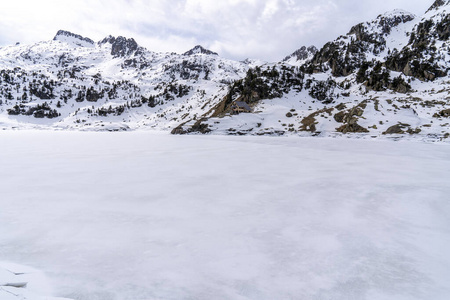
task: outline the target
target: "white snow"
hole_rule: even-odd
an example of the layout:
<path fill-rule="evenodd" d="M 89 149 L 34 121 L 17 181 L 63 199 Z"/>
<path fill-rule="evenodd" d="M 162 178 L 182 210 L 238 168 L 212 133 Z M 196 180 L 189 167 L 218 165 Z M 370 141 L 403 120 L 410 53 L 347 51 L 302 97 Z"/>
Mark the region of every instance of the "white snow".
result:
<path fill-rule="evenodd" d="M 79 39 L 75 37 L 63 35 L 59 35 L 55 37 L 55 40 L 63 42 L 69 45 L 71 45 L 77 47 L 88 47 L 93 48 L 94 46 L 94 44 L 90 43 L 87 41 Z"/>
<path fill-rule="evenodd" d="M 138 67 L 122 67 L 126 60 L 131 58 L 115 58 L 110 55 L 111 47 L 110 43 L 93 45 L 71 36 L 58 35 L 56 41 L 49 41 L 27 46 L 23 45 L 10 46 L 0 49 L 0 69 L 11 70 L 19 66 L 25 77 L 30 76 L 27 80 L 32 81 L 31 73 L 43 74 L 50 79 L 62 84 L 55 87 L 55 99 L 47 101 L 50 106 L 61 113 L 61 117 L 37 119 L 32 116 L 19 116 L 13 117 L 7 113 L 7 109 L 20 102 L 0 99 L 0 129 L 6 128 L 11 129 L 18 128 L 27 129 L 54 128 L 61 129 L 102 130 L 121 127 L 125 122 L 127 127 L 134 129 L 142 128 L 170 130 L 184 121 L 195 118 L 205 113 L 221 101 L 227 91 L 228 83 L 244 77 L 249 68 L 258 62 L 247 64 L 230 60 L 214 55 L 200 55 L 186 56 L 173 53 L 157 53 L 143 49 L 146 66 L 142 69 Z M 145 106 L 128 110 L 119 116 L 110 115 L 106 117 L 94 116 L 86 111 L 123 105 L 134 100 L 140 100 L 142 95 L 146 97 L 162 92 L 165 86 L 176 78 L 178 84 L 188 85 L 193 91 L 187 96 L 168 101 L 153 108 Z M 125 86 L 117 89 L 116 97 L 109 97 L 108 92 L 96 102 L 74 102 L 80 86 L 92 87 L 97 91 L 111 88 L 111 84 L 123 81 L 123 79 L 139 88 L 131 91 Z M 182 64 L 187 62 L 207 68 L 210 72 L 207 80 L 203 71 L 197 79 L 181 79 L 178 71 L 171 72 L 171 68 L 179 69 Z M 67 104 L 58 97 L 67 89 L 73 90 Z M 11 91 L 13 99 L 22 97 L 24 90 L 15 89 Z M 35 106 L 36 97 L 29 95 L 29 101 L 21 101 L 26 106 Z M 76 78 L 71 78 L 67 72 L 75 68 L 80 68 Z M 102 79 L 96 85 L 93 76 L 100 74 Z M 63 78 L 57 76 L 63 68 Z M 158 85 L 163 87 L 159 90 L 155 90 Z M 59 65 L 62 63 L 67 64 L 64 68 Z M 61 107 L 56 107 L 59 100 Z M 81 46 L 75 43 L 87 44 Z"/>
<path fill-rule="evenodd" d="M 63 298 L 49 297 L 42 298 L 42 295 L 50 295 L 52 291 L 48 278 L 40 271 L 30 267 L 8 262 L 4 262 L 0 261 L 0 299 L 5 300 L 13 300 L 22 299 L 35 300 L 33 299 L 42 300 L 64 300 Z"/>
<path fill-rule="evenodd" d="M 176 136 L 152 132 L 102 133 L 91 132 L 1 131 L 0 136 L 2 148 L 0 156 L 0 260 L 14 263 L 19 273 L 24 265 L 43 272 L 42 289 L 16 288 L 16 297 L 0 286 L 0 299 L 43 300 L 39 295 L 64 297 L 78 300 L 227 299 L 351 299 L 366 300 L 399 299 L 448 300 L 450 293 L 450 201 L 450 153 L 449 145 L 399 141 L 281 137 Z M 16 280 L 7 270 L 11 265 L 4 262 L 0 264 L 0 282 L 32 282 L 33 278 Z"/>

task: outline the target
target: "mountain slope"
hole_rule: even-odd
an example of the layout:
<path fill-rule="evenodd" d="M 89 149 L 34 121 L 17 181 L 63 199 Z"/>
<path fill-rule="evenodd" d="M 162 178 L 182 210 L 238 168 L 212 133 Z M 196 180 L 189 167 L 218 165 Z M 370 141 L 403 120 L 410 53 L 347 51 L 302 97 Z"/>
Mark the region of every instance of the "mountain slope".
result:
<path fill-rule="evenodd" d="M 203 110 L 214 105 L 215 97 L 225 90 L 228 83 L 243 76 L 248 68 L 246 64 L 232 61 L 201 51 L 195 48 L 185 55 L 152 52 L 140 46 L 132 39 L 110 36 L 97 43 L 87 38 L 65 31 L 59 31 L 53 40 L 26 46 L 19 45 L 0 48 L 0 66 L 1 70 L 0 95 L 2 116 L 0 122 L 5 127 L 32 127 L 39 125 L 60 128 L 133 128 L 147 127 L 170 128 L 172 123 L 176 123 L 178 118 L 193 118 Z"/>
<path fill-rule="evenodd" d="M 401 10 L 397 10 L 378 16 L 375 20 L 359 24 L 351 28 L 348 34 L 328 43 L 296 70 L 283 62 L 254 69 L 247 73 L 247 77 L 238 83 L 241 87 L 238 91 L 232 86 L 229 94 L 218 107 L 221 113 L 195 127 L 228 134 L 280 134 L 293 133 L 303 135 L 339 135 L 352 133 L 359 137 L 417 137 L 428 140 L 447 138 L 450 134 L 449 120 L 450 112 L 450 83 L 447 75 L 450 67 L 448 31 L 449 5 L 444 3 L 430 10 L 420 18 Z M 245 101 L 253 107 L 253 114 L 233 114 L 233 100 Z M 260 96 L 263 89 L 279 90 L 278 97 Z M 190 132 L 189 127 L 184 127 L 176 132 Z M 300 82 L 289 83 L 296 77 Z"/>
<path fill-rule="evenodd" d="M 41 128 L 97 130 L 160 129 L 180 133 L 262 134 L 339 135 L 351 133 L 370 137 L 416 135 L 423 139 L 441 139 L 449 136 L 449 103 L 450 37 L 449 1 L 437 0 L 424 15 L 418 17 L 400 9 L 380 15 L 373 20 L 355 25 L 347 33 L 317 49 L 313 46 L 301 48 L 278 63 L 266 63 L 253 60 L 238 62 L 225 59 L 199 45 L 183 54 L 152 52 L 140 46 L 134 39 L 109 36 L 98 42 L 66 31 L 58 31 L 53 40 L 30 45 L 17 45 L 0 48 L 0 128 Z"/>
<path fill-rule="evenodd" d="M 318 51 L 318 49 L 314 46 L 310 46 L 308 47 L 304 46 L 299 49 L 295 51 L 290 55 L 284 58 L 282 61 L 295 66 L 300 66 L 302 65 L 312 58 Z"/>

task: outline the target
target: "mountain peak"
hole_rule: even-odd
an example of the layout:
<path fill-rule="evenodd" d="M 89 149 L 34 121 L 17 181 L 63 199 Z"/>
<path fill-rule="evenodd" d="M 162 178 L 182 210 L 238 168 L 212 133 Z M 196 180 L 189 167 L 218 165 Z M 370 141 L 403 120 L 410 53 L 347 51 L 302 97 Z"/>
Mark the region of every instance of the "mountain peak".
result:
<path fill-rule="evenodd" d="M 138 45 L 136 41 L 132 38 L 128 39 L 122 36 L 117 37 L 117 38 L 110 35 L 98 43 L 103 44 L 104 44 L 108 43 L 112 45 L 111 48 L 111 55 L 117 57 L 123 57 L 131 55 L 131 54 L 137 50 L 139 46 Z"/>
<path fill-rule="evenodd" d="M 381 29 L 382 34 L 390 34 L 392 28 L 396 27 L 401 24 L 409 22 L 415 19 L 416 17 L 415 15 L 411 13 L 404 10 L 398 9 L 391 11 L 378 16 L 376 20 L 378 24 L 378 28 Z"/>
<path fill-rule="evenodd" d="M 285 62 L 296 65 L 300 65 L 306 61 L 307 60 L 312 58 L 318 51 L 319 50 L 313 45 L 308 47 L 304 46 L 300 48 L 288 56 L 283 59 L 283 62 Z"/>
<path fill-rule="evenodd" d="M 358 40 L 373 41 L 375 36 L 372 34 L 377 33 L 378 35 L 378 40 L 382 39 L 382 37 L 391 33 L 392 28 L 396 27 L 401 24 L 409 22 L 415 19 L 416 17 L 415 15 L 403 10 L 397 9 L 377 16 L 377 18 L 369 22 L 360 23 L 352 27 L 347 35 L 351 35 L 354 34 Z"/>
<path fill-rule="evenodd" d="M 394 9 L 394 10 L 383 13 L 385 14 L 380 14 L 377 18 L 377 19 L 382 18 L 402 17 L 406 17 L 408 19 L 411 17 L 415 17 L 415 15 L 409 12 L 402 9 Z"/>
<path fill-rule="evenodd" d="M 68 31 L 63 30 L 59 30 L 53 39 L 55 41 L 60 41 L 75 44 L 76 46 L 87 47 L 91 47 L 94 45 L 94 41 L 90 39 L 77 34 L 72 33 Z"/>
<path fill-rule="evenodd" d="M 218 55 L 217 53 L 210 50 L 206 49 L 200 45 L 198 45 L 196 46 L 190 50 L 184 53 L 183 55 L 188 56 L 198 54 L 214 55 Z"/>
<path fill-rule="evenodd" d="M 427 11 L 427 12 L 438 9 L 443 6 L 445 6 L 450 5 L 450 0 L 436 0 L 432 5 Z"/>

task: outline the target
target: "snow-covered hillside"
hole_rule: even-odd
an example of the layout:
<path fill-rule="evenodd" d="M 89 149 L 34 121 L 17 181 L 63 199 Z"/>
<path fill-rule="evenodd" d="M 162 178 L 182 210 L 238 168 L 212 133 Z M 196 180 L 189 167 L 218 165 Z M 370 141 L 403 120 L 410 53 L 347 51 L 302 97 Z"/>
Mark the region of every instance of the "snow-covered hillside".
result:
<path fill-rule="evenodd" d="M 450 68 L 450 7 L 448 2 L 438 2 L 420 18 L 399 9 L 379 16 L 375 20 L 355 25 L 347 34 L 328 43 L 313 55 L 304 46 L 296 52 L 284 60 L 291 65 L 305 57 L 310 58 L 295 68 L 281 63 L 253 68 L 247 76 L 231 88 L 227 98 L 215 109 L 221 111 L 205 122 L 195 123 L 195 128 L 228 134 L 282 134 L 369 137 L 418 138 L 424 140 L 446 140 L 450 134 L 450 81 L 448 75 Z M 252 114 L 233 114 L 233 100 L 246 102 L 254 109 Z M 196 131 L 183 124 L 177 132 Z M 278 91 L 276 96 L 268 96 L 265 90 Z"/>
<path fill-rule="evenodd" d="M 244 63 L 227 60 L 210 51 L 198 46 L 182 55 L 171 53 L 155 53 L 142 48 L 132 39 L 110 36 L 97 43 L 87 38 L 65 31 L 59 31 L 53 40 L 32 45 L 17 45 L 0 48 L 0 127 L 9 128 L 104 129 L 111 130 L 133 128 L 147 128 L 170 129 L 174 124 L 178 125 L 185 119 L 194 119 L 216 104 L 226 92 L 228 84 L 234 80 L 242 78 L 249 67 Z"/>
<path fill-rule="evenodd" d="M 289 55 L 283 59 L 283 62 L 285 62 L 291 65 L 297 66 L 301 66 L 314 57 L 318 50 L 315 46 L 310 46 L 308 47 L 304 46 L 299 49 L 295 51 L 290 55 Z"/>
<path fill-rule="evenodd" d="M 281 62 L 267 63 L 250 59 L 240 62 L 228 60 L 199 45 L 183 54 L 152 52 L 142 47 L 133 39 L 109 36 L 98 42 L 66 31 L 59 31 L 53 40 L 30 45 L 14 45 L 0 49 L 0 129 L 37 128 L 96 130 L 168 129 L 174 133 L 267 134 L 278 134 L 381 137 L 386 136 L 418 138 L 424 140 L 446 140 L 450 134 L 450 81 L 448 76 L 450 68 L 450 5 L 448 1 L 437 0 L 423 16 L 416 16 L 400 9 L 380 15 L 371 21 L 355 25 L 345 34 L 317 49 L 313 46 L 300 48 Z"/>

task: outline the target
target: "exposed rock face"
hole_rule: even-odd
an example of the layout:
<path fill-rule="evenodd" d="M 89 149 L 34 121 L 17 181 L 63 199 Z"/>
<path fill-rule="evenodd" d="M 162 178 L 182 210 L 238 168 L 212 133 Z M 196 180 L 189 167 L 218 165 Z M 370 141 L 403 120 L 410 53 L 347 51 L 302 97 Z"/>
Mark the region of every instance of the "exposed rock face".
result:
<path fill-rule="evenodd" d="M 345 124 L 336 129 L 337 132 L 345 133 L 365 133 L 369 132 L 369 130 L 357 124 L 358 119 L 362 116 L 367 105 L 365 100 L 356 106 L 348 110 L 347 111 L 343 110 L 335 114 L 334 117 L 335 121 Z"/>
<path fill-rule="evenodd" d="M 386 49 L 386 42 L 385 37 L 390 34 L 392 29 L 400 24 L 414 20 L 415 16 L 409 13 L 399 10 L 389 13 L 380 15 L 372 22 L 361 23 L 353 26 L 348 34 L 326 44 L 315 54 L 313 59 L 304 68 L 305 72 L 310 73 L 324 72 L 330 69 L 333 75 L 338 77 L 347 76 L 351 74 L 359 68 L 367 61 L 367 54 L 371 53 L 374 55 L 378 55 Z"/>
<path fill-rule="evenodd" d="M 349 124 L 345 124 L 338 128 L 336 128 L 336 131 L 339 132 L 346 134 L 347 133 L 366 133 L 370 131 L 356 123 L 347 123 Z"/>
<path fill-rule="evenodd" d="M 435 114 L 434 117 L 438 118 L 441 117 L 449 118 L 450 116 L 450 109 L 446 109 L 441 111 L 440 112 Z"/>
<path fill-rule="evenodd" d="M 196 122 L 192 127 L 185 129 L 183 127 L 184 123 L 178 126 L 171 131 L 171 134 L 182 135 L 182 134 L 197 133 L 205 134 L 211 132 L 211 130 L 209 129 L 207 124 L 201 123 L 207 119 L 201 119 Z"/>
<path fill-rule="evenodd" d="M 331 68 L 332 74 L 335 76 L 347 76 L 351 74 L 356 68 L 360 63 L 349 56 L 344 56 L 341 47 L 342 45 L 338 42 L 329 42 L 324 45 L 322 49 L 314 55 L 314 57 L 311 62 L 306 65 L 305 71 L 308 73 L 315 73 L 322 72 L 326 71 Z"/>
<path fill-rule="evenodd" d="M 450 15 L 446 15 L 445 17 L 435 23 L 432 19 L 423 21 L 416 26 L 410 36 L 409 44 L 399 52 L 395 51 L 386 59 L 386 67 L 391 70 L 403 73 L 408 76 L 413 76 L 423 81 L 431 81 L 438 77 L 443 77 L 447 75 L 447 70 L 443 68 L 436 62 L 436 58 L 440 57 L 443 52 L 432 46 L 438 41 L 447 41 L 450 36 Z"/>
<path fill-rule="evenodd" d="M 410 126 L 406 124 L 399 124 L 401 123 L 394 125 L 388 128 L 383 134 L 403 134 L 406 132 L 402 129 L 405 129 Z"/>
<path fill-rule="evenodd" d="M 111 50 L 111 55 L 115 57 L 124 57 L 129 56 L 138 51 L 138 45 L 136 41 L 132 38 L 128 39 L 124 37 L 121 36 L 117 37 L 109 36 L 101 41 L 100 44 L 110 43 L 112 45 Z"/>
<path fill-rule="evenodd" d="M 82 42 L 87 43 L 91 45 L 94 45 L 94 41 L 88 38 L 84 37 L 83 37 L 80 35 L 69 32 L 70 31 L 59 30 L 53 39 L 54 40 L 63 40 L 66 38 L 72 38 L 76 43 L 76 39 L 80 41 L 79 46 L 83 46 L 83 43 L 80 42 Z"/>
<path fill-rule="evenodd" d="M 450 0 L 436 0 L 432 5 L 427 11 L 428 12 L 432 10 L 438 9 L 439 8 L 445 5 L 449 5 L 450 4 Z"/>
<path fill-rule="evenodd" d="M 298 61 L 304 61 L 308 59 L 313 57 L 318 51 L 318 49 L 314 46 L 310 46 L 308 47 L 304 46 L 302 47 L 283 59 L 283 62 L 286 62 L 290 60 L 294 59 Z"/>
<path fill-rule="evenodd" d="M 200 45 L 198 45 L 196 46 L 190 50 L 184 53 L 183 55 L 188 56 L 194 55 L 197 54 L 216 55 L 218 55 L 217 53 L 210 50 L 206 49 Z"/>
<path fill-rule="evenodd" d="M 245 102 L 249 104 L 255 103 L 262 99 L 272 99 L 282 97 L 284 93 L 288 93 L 291 89 L 299 91 L 303 90 L 303 75 L 301 72 L 297 72 L 293 66 L 282 66 L 282 73 L 274 67 L 265 66 L 264 68 L 258 67 L 248 70 L 245 78 L 235 81 L 229 88 L 228 94 L 223 99 L 217 106 L 213 115 L 215 117 L 220 116 L 229 111 L 234 100 Z"/>

